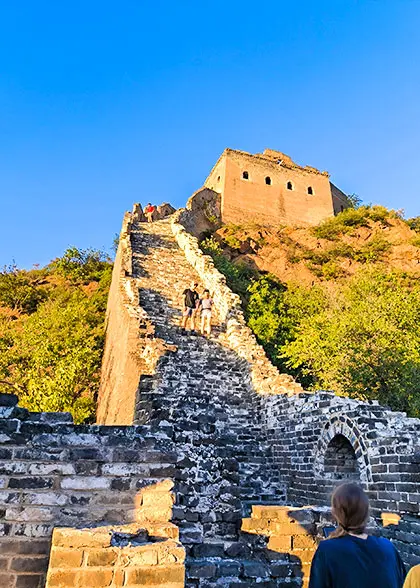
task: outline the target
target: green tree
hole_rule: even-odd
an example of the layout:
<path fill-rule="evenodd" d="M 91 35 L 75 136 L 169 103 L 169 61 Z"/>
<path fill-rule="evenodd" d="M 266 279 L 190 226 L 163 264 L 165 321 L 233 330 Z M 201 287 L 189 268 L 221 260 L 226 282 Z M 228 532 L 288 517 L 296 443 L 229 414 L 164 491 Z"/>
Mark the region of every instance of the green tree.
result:
<path fill-rule="evenodd" d="M 300 366 L 291 369 L 286 364 L 282 354 L 283 347 L 295 339 L 297 331 L 301 322 L 304 318 L 312 316 L 324 308 L 326 301 L 324 291 L 319 287 L 308 288 L 295 284 L 291 284 L 287 287 L 274 276 L 270 275 L 265 275 L 254 281 L 248 287 L 249 298 L 246 308 L 246 315 L 248 324 L 274 364 L 278 366 L 282 371 L 288 371 L 298 378 L 306 387 L 312 383 L 312 376 L 309 372 L 302 370 Z"/>
<path fill-rule="evenodd" d="M 349 195 L 347 195 L 347 200 L 350 208 L 356 209 L 360 207 L 362 204 L 362 200 L 357 194 L 353 193 Z"/>
<path fill-rule="evenodd" d="M 228 286 L 234 291 L 239 294 L 245 303 L 248 296 L 248 287 L 252 279 L 259 274 L 243 262 L 234 263 L 225 256 L 219 243 L 212 236 L 201 241 L 200 247 L 204 252 L 211 256 L 217 269 L 225 275 Z"/>
<path fill-rule="evenodd" d="M 395 409 L 407 410 L 413 416 L 420 416 L 420 335 L 418 329 L 420 318 L 420 286 L 407 284 L 403 276 L 393 273 L 389 274 L 369 268 L 355 277 L 340 290 L 336 290 L 330 297 L 328 306 L 311 316 L 306 317 L 301 321 L 295 340 L 282 347 L 282 355 L 291 369 L 300 369 L 314 378 L 313 387 L 331 389 L 340 394 L 367 400 L 374 399 Z"/>
<path fill-rule="evenodd" d="M 70 247 L 65 252 L 63 256 L 54 260 L 50 266 L 51 270 L 64 277 L 74 282 L 78 282 L 87 283 L 91 281 L 98 281 L 101 277 L 103 271 L 109 264 L 111 260 L 107 255 L 100 251 L 90 249 L 84 250 L 74 247 Z"/>
<path fill-rule="evenodd" d="M 112 270 L 111 264 L 103 261 L 104 256 L 98 253 L 90 254 L 72 252 L 72 258 L 78 260 L 75 267 L 67 252 L 63 259 L 55 260 L 44 273 L 43 297 L 31 314 L 12 315 L 6 310 L 4 302 L 10 294 L 5 286 L 5 295 L 0 306 L 0 391 L 18 393 L 20 405 L 34 411 L 70 411 L 78 423 L 94 419 L 96 393 L 99 385 L 100 369 L 104 340 L 104 322 L 107 299 Z M 37 291 L 35 280 L 40 271 L 36 270 L 22 274 Z M 13 271 L 9 280 L 4 279 L 4 284 L 15 284 L 15 274 L 20 275 L 20 271 Z"/>

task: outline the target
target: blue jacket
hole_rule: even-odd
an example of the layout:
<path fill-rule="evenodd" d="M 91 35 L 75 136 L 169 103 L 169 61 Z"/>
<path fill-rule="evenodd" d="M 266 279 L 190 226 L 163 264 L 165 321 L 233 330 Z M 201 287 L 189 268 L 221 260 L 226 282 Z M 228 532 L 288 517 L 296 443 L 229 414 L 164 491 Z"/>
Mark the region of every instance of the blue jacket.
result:
<path fill-rule="evenodd" d="M 322 541 L 318 547 L 312 563 L 309 588 L 402 588 L 406 572 L 402 560 L 392 543 L 385 538 L 370 536 L 364 539 L 349 535 Z"/>

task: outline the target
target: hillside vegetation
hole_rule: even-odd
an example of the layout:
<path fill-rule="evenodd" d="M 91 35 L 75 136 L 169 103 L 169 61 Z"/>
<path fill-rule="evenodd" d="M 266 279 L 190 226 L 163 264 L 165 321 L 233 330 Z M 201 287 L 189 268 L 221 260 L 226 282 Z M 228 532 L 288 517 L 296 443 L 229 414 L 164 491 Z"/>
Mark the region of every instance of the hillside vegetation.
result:
<path fill-rule="evenodd" d="M 112 265 L 108 257 L 97 251 L 82 251 L 72 247 L 45 268 L 27 271 L 11 266 L 0 272 L 0 392 L 18 393 L 20 405 L 32 411 L 70 411 L 77 423 L 93 421 L 95 412 L 95 399 L 99 384 L 100 368 L 104 339 L 104 323 L 107 298 L 111 277 Z"/>
<path fill-rule="evenodd" d="M 283 371 L 292 374 L 308 389 L 331 389 L 340 394 L 366 400 L 374 399 L 397 410 L 403 410 L 414 416 L 420 416 L 420 246 L 420 219 L 405 220 L 397 213 L 378 206 L 364 206 L 356 209 L 349 209 L 313 228 L 281 227 L 276 230 L 251 225 L 245 226 L 227 225 L 202 241 L 202 249 L 212 256 L 219 270 L 224 273 L 230 286 L 241 295 L 248 323 L 274 363 Z"/>

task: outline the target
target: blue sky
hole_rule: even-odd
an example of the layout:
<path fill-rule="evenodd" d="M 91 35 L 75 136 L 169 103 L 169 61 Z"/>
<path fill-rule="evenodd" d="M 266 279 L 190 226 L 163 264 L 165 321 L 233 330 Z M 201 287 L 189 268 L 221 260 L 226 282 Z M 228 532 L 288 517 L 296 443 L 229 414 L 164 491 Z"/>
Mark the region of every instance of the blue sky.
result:
<path fill-rule="evenodd" d="M 115 233 L 119 231 L 123 213 L 137 201 L 169 202 L 179 207 L 202 182 L 225 146 L 256 152 L 268 147 L 284 151 L 300 163 L 329 170 L 334 183 L 348 193 L 356 193 L 365 201 L 405 209 L 407 217 L 420 215 L 418 174 L 420 146 L 420 46 L 418 39 L 420 4 L 417 0 L 318 0 L 249 2 L 232 0 L 193 1 L 92 0 L 32 1 L 0 2 L 0 266 L 14 261 L 22 267 L 46 263 L 70 245 L 109 249 Z"/>

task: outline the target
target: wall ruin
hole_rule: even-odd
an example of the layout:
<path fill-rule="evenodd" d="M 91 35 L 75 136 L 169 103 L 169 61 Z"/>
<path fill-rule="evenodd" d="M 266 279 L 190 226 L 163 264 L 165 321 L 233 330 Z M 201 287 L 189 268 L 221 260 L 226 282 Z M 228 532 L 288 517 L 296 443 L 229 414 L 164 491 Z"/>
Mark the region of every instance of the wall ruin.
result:
<path fill-rule="evenodd" d="M 158 437 L 147 427 L 110 427 L 74 425 L 70 415 L 65 413 L 31 413 L 17 406 L 17 396 L 0 393 L 0 452 L 1 460 L 0 483 L 0 585 L 5 588 L 40 588 L 44 583 L 48 565 L 51 539 L 54 528 L 59 526 L 81 528 L 88 525 L 101 526 L 138 522 L 152 534 L 164 531 L 176 540 L 178 531 L 168 520 L 167 506 L 159 510 L 160 496 L 166 496 L 173 483 L 166 480 L 176 458 L 165 446 L 165 435 L 162 430 Z M 149 509 L 151 501 L 142 502 L 146 488 L 153 493 L 153 509 Z"/>
<path fill-rule="evenodd" d="M 98 411 L 100 425 L 76 426 L 66 414 L 36 414 L 17 407 L 14 395 L 0 395 L 0 454 L 2 460 L 0 478 L 0 581 L 6 588 L 41 588 L 45 581 L 53 530 L 64 527 L 70 530 L 56 532 L 49 580 L 51 587 L 66 567 L 55 558 L 55 551 L 69 547 L 60 544 L 62 536 L 91 538 L 98 535 L 125 534 L 120 525 L 139 525 L 136 529 L 143 538 L 141 553 L 151 552 L 150 566 L 160 567 L 153 536 L 158 535 L 177 549 L 185 548 L 185 587 L 192 588 L 227 586 L 299 586 L 306 581 L 315 542 L 330 519 L 327 506 L 332 487 L 343 479 L 356 479 L 368 490 L 376 531 L 392 539 L 408 565 L 420 563 L 419 468 L 418 421 L 376 405 L 339 397 L 330 392 L 307 393 L 289 376 L 281 373 L 272 365 L 246 324 L 239 298 L 227 287 L 225 278 L 216 269 L 210 257 L 203 254 L 189 229 L 196 213 L 193 201 L 189 209 L 152 224 L 139 223 L 131 213 L 125 216 L 107 312 L 107 338 Z M 213 291 L 216 309 L 214 331 L 210 340 L 180 330 L 179 294 L 193 279 Z M 98 549 L 113 561 L 101 566 L 107 580 L 118 586 L 125 545 L 101 544 Z M 89 545 L 66 572 L 82 588 L 89 571 Z M 132 573 L 135 578 L 164 578 L 157 569 Z M 181 579 L 179 566 L 170 579 L 178 586 Z M 131 567 L 142 567 L 134 557 Z"/>

